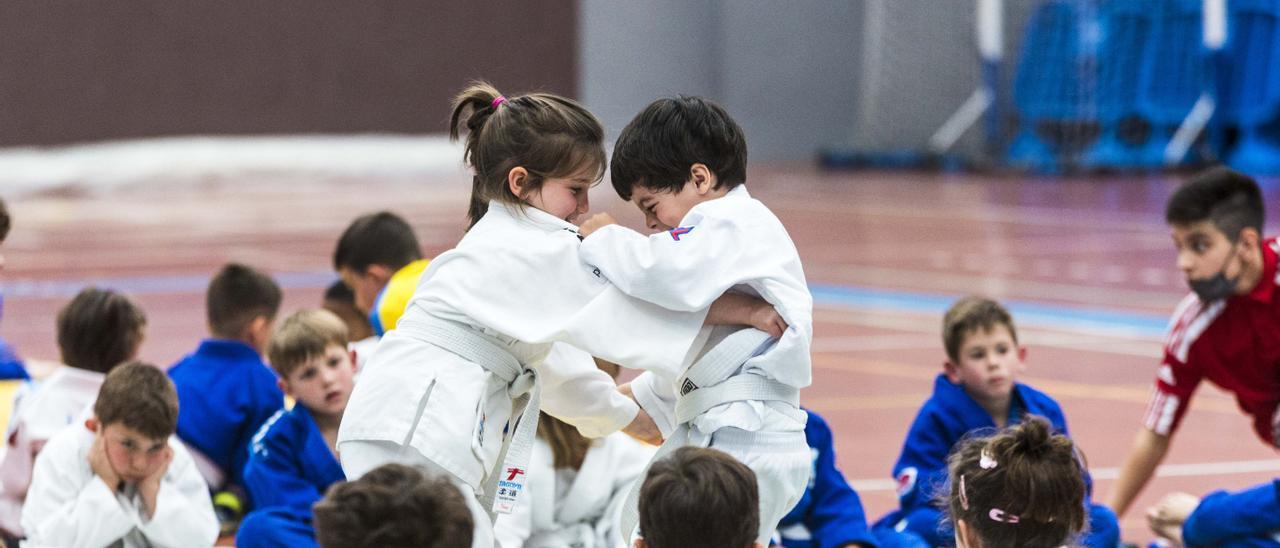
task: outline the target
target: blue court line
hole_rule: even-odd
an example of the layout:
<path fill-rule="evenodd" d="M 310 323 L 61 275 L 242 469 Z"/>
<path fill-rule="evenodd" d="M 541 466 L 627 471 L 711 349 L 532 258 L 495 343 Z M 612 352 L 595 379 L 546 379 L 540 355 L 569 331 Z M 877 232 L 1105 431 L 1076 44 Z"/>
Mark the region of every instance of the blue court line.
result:
<path fill-rule="evenodd" d="M 1012 300 L 1004 302 L 1019 323 L 1049 327 L 1073 327 L 1094 330 L 1112 331 L 1116 334 L 1160 338 L 1166 332 L 1167 316 Z M 6 299 L 63 299 L 72 297 L 83 288 L 91 285 L 118 290 L 133 295 L 176 294 L 203 294 L 210 278 L 205 275 L 180 275 L 176 276 L 148 276 L 82 279 L 78 280 L 37 280 L 25 279 L 0 281 L 0 291 Z M 960 296 L 901 291 L 847 285 L 809 284 L 816 305 L 859 308 L 940 315 Z M 332 271 L 278 273 L 273 276 L 283 289 L 324 289 L 338 279 Z"/>
<path fill-rule="evenodd" d="M 1083 308 L 1016 300 L 1001 301 L 1016 319 L 1016 323 L 1049 327 L 1071 327 L 1094 330 L 1112 331 L 1117 335 L 1162 338 L 1167 328 L 1168 316 L 1091 308 Z M 842 306 L 883 310 L 935 314 L 939 317 L 962 295 L 945 295 L 889 290 L 845 285 L 809 284 L 816 305 Z M 1176 302 L 1170 304 L 1171 311 Z"/>

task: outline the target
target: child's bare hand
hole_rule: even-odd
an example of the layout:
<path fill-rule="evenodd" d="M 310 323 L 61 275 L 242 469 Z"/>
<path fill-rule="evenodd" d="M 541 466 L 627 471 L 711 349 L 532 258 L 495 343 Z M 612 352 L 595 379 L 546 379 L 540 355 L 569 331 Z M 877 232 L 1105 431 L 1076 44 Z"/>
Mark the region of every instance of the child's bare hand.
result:
<path fill-rule="evenodd" d="M 756 328 L 769 334 L 773 339 L 779 339 L 789 326 L 773 306 L 767 302 L 761 301 L 763 305 L 758 305 L 751 315 L 751 325 Z"/>
<path fill-rule="evenodd" d="M 1157 535 L 1175 542 L 1181 545 L 1181 537 L 1182 527 L 1186 520 L 1200 503 L 1200 498 L 1190 494 L 1178 492 L 1167 495 L 1156 504 L 1147 510 L 1146 515 L 1151 530 Z"/>
<path fill-rule="evenodd" d="M 162 453 L 154 470 L 138 482 L 137 486 L 138 492 L 142 500 L 145 515 L 149 518 L 155 514 L 159 490 L 163 479 L 173 459 L 173 449 L 166 444 L 161 451 Z"/>
<path fill-rule="evenodd" d="M 663 441 L 662 435 L 654 420 L 644 409 L 640 409 L 635 419 L 626 427 L 622 431 L 626 434 L 642 442 L 654 445 L 661 445 Z"/>
<path fill-rule="evenodd" d="M 95 439 L 90 449 L 87 459 L 93 472 L 102 479 L 113 494 L 117 492 L 121 481 L 119 476 L 112 467 L 107 455 L 104 438 L 100 434 L 95 436 Z"/>
<path fill-rule="evenodd" d="M 591 216 L 579 226 L 579 233 L 583 238 L 587 237 L 592 233 L 606 226 L 618 224 L 615 218 L 611 215 L 607 213 L 600 213 Z"/>

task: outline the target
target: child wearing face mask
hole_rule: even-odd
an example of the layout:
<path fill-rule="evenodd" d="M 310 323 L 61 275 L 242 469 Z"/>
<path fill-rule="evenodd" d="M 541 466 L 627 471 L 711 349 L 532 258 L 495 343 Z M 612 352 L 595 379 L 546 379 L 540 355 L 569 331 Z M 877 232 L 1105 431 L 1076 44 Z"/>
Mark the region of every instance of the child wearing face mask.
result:
<path fill-rule="evenodd" d="M 947 457 L 954 447 L 973 432 L 987 431 L 1022 423 L 1034 416 L 1045 419 L 1055 432 L 1068 437 L 1067 421 L 1059 404 L 1049 396 L 1016 380 L 1024 368 L 1026 348 L 1019 345 L 1015 326 L 1011 316 L 1005 308 L 993 300 L 971 296 L 958 301 L 944 314 L 943 341 L 947 356 L 943 372 L 935 379 L 933 395 L 926 401 L 912 424 L 893 472 L 897 483 L 900 508 L 880 519 L 872 529 L 880 531 L 894 530 L 906 536 L 914 535 L 929 546 L 948 545 L 953 534 L 940 509 L 934 505 L 935 496 L 947 481 Z M 1113 513 L 1104 506 L 1089 503 L 1085 493 L 1091 532 L 1082 540 L 1085 546 L 1115 546 L 1119 539 L 1118 523 Z M 1084 485 L 1091 489 L 1091 479 L 1085 470 Z"/>
<path fill-rule="evenodd" d="M 1263 238 L 1264 200 L 1258 184 L 1249 176 L 1221 167 L 1203 171 L 1178 189 L 1167 201 L 1166 214 L 1177 252 L 1177 265 L 1193 290 L 1174 311 L 1165 341 L 1163 360 L 1157 372 L 1152 400 L 1111 496 L 1111 507 L 1122 516 L 1150 479 L 1170 448 L 1170 441 L 1189 408 L 1197 386 L 1205 379 L 1235 395 L 1240 408 L 1251 420 L 1255 433 L 1268 446 L 1280 448 L 1280 343 L 1280 276 L 1276 276 L 1280 242 L 1275 238 Z"/>

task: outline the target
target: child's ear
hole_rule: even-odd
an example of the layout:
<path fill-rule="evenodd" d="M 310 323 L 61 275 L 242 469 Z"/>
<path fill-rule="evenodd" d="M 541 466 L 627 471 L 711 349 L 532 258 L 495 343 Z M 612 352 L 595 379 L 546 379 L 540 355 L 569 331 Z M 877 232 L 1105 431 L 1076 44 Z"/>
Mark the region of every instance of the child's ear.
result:
<path fill-rule="evenodd" d="M 98 433 L 100 428 L 100 423 L 96 417 L 89 417 L 84 422 L 85 428 L 92 432 Z"/>
<path fill-rule="evenodd" d="M 690 177 L 689 181 L 693 183 L 698 194 L 705 195 L 712 191 L 716 186 L 716 180 L 715 176 L 705 164 L 699 163 L 695 163 L 690 169 Z"/>
<path fill-rule="evenodd" d="M 358 371 L 357 351 L 354 348 L 349 351 L 349 358 L 351 366 L 354 371 Z"/>
<path fill-rule="evenodd" d="M 291 392 L 290 387 L 288 382 L 281 378 L 277 378 L 277 385 L 280 390 L 284 394 L 289 397 L 294 397 Z"/>
<path fill-rule="evenodd" d="M 645 542 L 643 538 L 637 538 L 634 543 L 634 548 L 647 548 L 647 544 Z"/>
<path fill-rule="evenodd" d="M 264 353 L 271 333 L 271 318 L 264 315 L 259 315 L 254 318 L 246 328 L 245 341 L 250 344 L 261 353 Z"/>
<path fill-rule="evenodd" d="M 944 361 L 944 373 L 949 381 L 958 384 L 960 380 L 958 372 L 958 367 L 948 359 Z"/>
<path fill-rule="evenodd" d="M 1025 363 L 1027 356 L 1028 351 L 1026 345 L 1018 346 L 1018 358 L 1021 366 L 1025 368 Z"/>
<path fill-rule="evenodd" d="M 385 265 L 377 264 L 371 264 L 366 269 L 364 274 L 376 280 L 380 286 L 385 286 L 389 281 L 393 274 L 390 268 Z"/>
<path fill-rule="evenodd" d="M 518 166 L 511 169 L 508 173 L 507 180 L 509 190 L 515 197 L 522 197 L 529 174 L 524 167 Z"/>

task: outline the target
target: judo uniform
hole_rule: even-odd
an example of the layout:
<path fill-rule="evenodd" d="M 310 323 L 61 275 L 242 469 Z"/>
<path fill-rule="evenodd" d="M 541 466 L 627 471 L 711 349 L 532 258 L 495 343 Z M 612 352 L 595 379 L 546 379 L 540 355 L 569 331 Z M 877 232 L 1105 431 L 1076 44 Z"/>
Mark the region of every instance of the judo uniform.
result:
<path fill-rule="evenodd" d="M 491 202 L 487 213 L 453 249 L 433 259 L 396 329 L 384 336 L 356 384 L 339 431 L 339 450 L 347 477 L 352 479 L 385 462 L 402 462 L 449 472 L 467 490 L 486 500 L 481 511 L 510 510 L 527 477 L 524 465 L 532 448 L 538 407 L 574 426 L 586 437 L 600 437 L 625 427 L 638 414 L 637 404 L 619 393 L 612 378 L 596 368 L 590 354 L 618 363 L 658 366 L 682 361 L 699 332 L 706 312 L 674 312 L 624 295 L 578 258 L 580 242 L 575 225 L 538 210 Z M 492 542 L 492 523 L 485 515 L 477 516 L 476 547 Z M 564 345 L 555 342 L 568 342 L 591 354 Z"/>
<path fill-rule="evenodd" d="M 300 404 L 289 410 L 280 410 L 261 427 L 251 442 L 251 453 L 243 473 L 244 485 L 256 508 L 246 516 L 237 533 L 236 544 L 243 547 L 300 547 L 316 545 L 311 506 L 320 499 L 331 484 L 345 480 L 342 469 L 308 410 Z"/>
<path fill-rule="evenodd" d="M 30 547 L 108 546 L 119 541 L 124 548 L 213 546 L 218 534 L 218 525 L 206 485 L 182 443 L 175 437 L 168 438 L 173 457 L 158 491 L 155 516 L 144 518 L 141 500 L 134 487 L 128 486 L 113 495 L 108 487 L 91 469 L 88 457 L 96 435 L 81 424 L 74 424 L 63 429 L 49 441 L 37 459 L 33 478 L 22 516 L 22 525 L 28 537 L 21 546 Z"/>
<path fill-rule="evenodd" d="M 918 413 L 909 431 L 900 456 L 893 469 L 898 488 L 900 508 L 879 519 L 874 528 L 890 528 L 899 532 L 916 535 L 932 546 L 952 545 L 954 541 L 953 530 L 941 524 L 942 510 L 934 505 L 935 495 L 945 488 L 948 473 L 946 459 L 955 444 L 971 431 L 987 429 L 994 433 L 996 424 L 987 412 L 965 392 L 963 386 L 953 383 L 941 373 L 935 378 L 934 392 Z M 1027 415 L 1036 415 L 1047 419 L 1057 433 L 1069 436 L 1065 418 L 1059 404 L 1049 396 L 1018 382 L 1014 388 L 1007 425 L 1019 424 Z M 1085 470 L 1085 481 L 1088 488 L 1086 495 L 1090 532 L 1083 540 L 1085 545 L 1114 547 L 1119 541 L 1119 530 L 1116 515 L 1105 506 L 1087 501 L 1092 489 L 1091 477 Z"/>
<path fill-rule="evenodd" d="M 70 424 L 88 417 L 105 376 L 101 373 L 63 366 L 39 384 L 24 387 L 15 395 L 14 408 L 7 436 L 7 449 L 0 464 L 0 527 L 11 536 L 19 538 L 23 536 L 21 521 L 22 508 L 32 479 L 35 459 L 48 440 Z"/>
<path fill-rule="evenodd" d="M 1234 493 L 1219 490 L 1204 497 L 1183 525 L 1183 542 L 1188 547 L 1210 546 L 1234 548 L 1280 548 L 1280 479 Z"/>
<path fill-rule="evenodd" d="M 264 362 L 256 350 L 243 342 L 220 339 L 205 339 L 197 349 L 169 369 L 168 374 L 175 384 L 180 404 L 177 434 L 192 450 L 211 490 L 218 490 L 226 483 L 243 486 L 242 473 L 248 454 L 249 442 L 262 424 L 284 405 L 283 394 L 278 387 L 276 375 Z"/>
<path fill-rule="evenodd" d="M 553 468 L 553 449 L 539 437 L 530 462 L 530 479 L 527 493 L 519 500 L 513 513 L 498 516 L 495 525 L 495 535 L 501 548 L 619 548 L 623 546 L 618 526 L 620 510 L 633 481 L 638 478 L 655 451 L 653 447 L 640 443 L 620 432 L 594 441 L 579 470 Z"/>
<path fill-rule="evenodd" d="M 813 470 L 808 486 L 799 503 L 779 522 L 777 538 L 785 548 L 837 548 L 849 543 L 876 544 L 875 538 L 868 527 L 860 497 L 849 485 L 840 470 L 836 468 L 832 432 L 821 416 L 807 410 L 808 418 L 805 429 L 806 441 L 811 451 Z"/>
<path fill-rule="evenodd" d="M 585 239 L 582 245 L 582 258 L 626 294 L 674 311 L 705 310 L 725 292 L 735 291 L 760 297 L 773 305 L 789 326 L 779 340 L 747 357 L 729 374 L 702 384 L 690 383 L 691 366 L 742 326 L 704 327 L 690 357 L 678 362 L 663 362 L 659 368 L 620 362 L 624 366 L 648 369 L 631 384 L 637 401 L 656 421 L 668 440 L 658 458 L 680 444 L 708 446 L 723 450 L 749 466 L 758 476 L 761 509 L 759 542 L 767 544 L 781 518 L 794 507 L 806 489 L 812 464 L 803 433 L 806 415 L 798 406 L 798 396 L 769 401 L 758 398 L 729 399 L 683 421 L 675 413 L 682 399 L 723 382 L 732 383 L 749 377 L 796 394 L 811 383 L 812 301 L 797 251 L 784 226 L 763 203 L 752 198 L 744 186 L 737 186 L 721 198 L 699 203 L 688 212 L 677 228 L 646 237 L 618 225 L 605 226 Z M 688 439 L 673 433 L 684 421 L 688 425 Z"/>

